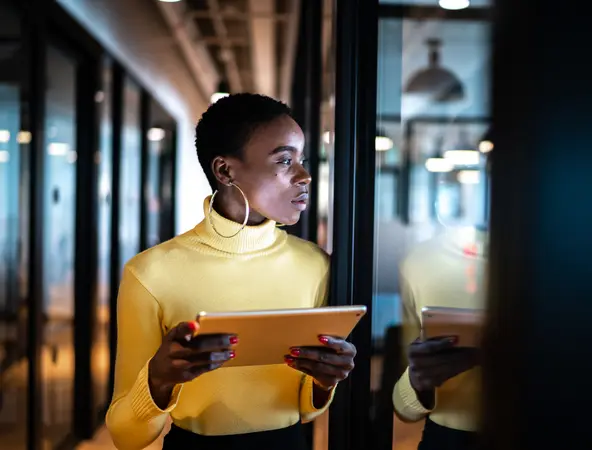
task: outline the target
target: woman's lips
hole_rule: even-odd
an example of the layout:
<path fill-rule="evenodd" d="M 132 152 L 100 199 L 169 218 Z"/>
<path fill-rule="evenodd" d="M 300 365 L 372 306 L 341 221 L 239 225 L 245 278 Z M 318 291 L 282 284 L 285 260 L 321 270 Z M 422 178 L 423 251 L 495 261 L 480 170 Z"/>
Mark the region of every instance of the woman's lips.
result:
<path fill-rule="evenodd" d="M 302 211 L 306 209 L 308 201 L 309 195 L 306 193 L 304 193 L 292 200 L 292 204 L 298 209 Z"/>

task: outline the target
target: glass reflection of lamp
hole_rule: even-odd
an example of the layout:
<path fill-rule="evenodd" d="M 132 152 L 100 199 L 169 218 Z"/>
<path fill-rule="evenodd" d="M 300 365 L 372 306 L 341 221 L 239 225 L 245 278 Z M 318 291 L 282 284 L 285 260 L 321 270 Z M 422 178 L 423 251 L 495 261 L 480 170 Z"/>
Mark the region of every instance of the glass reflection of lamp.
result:
<path fill-rule="evenodd" d="M 375 150 L 378 151 L 383 152 L 391 150 L 394 146 L 393 140 L 385 135 L 386 133 L 382 132 L 381 130 L 377 130 L 375 140 Z"/>
<path fill-rule="evenodd" d="M 462 84 L 455 74 L 448 70 L 440 66 L 440 53 L 439 48 L 442 42 L 438 39 L 430 39 L 426 42 L 429 49 L 429 64 L 427 68 L 420 70 L 413 75 L 407 83 L 404 92 L 408 94 L 419 94 L 431 96 L 434 102 L 442 103 L 458 101 L 464 99 L 464 89 Z"/>
<path fill-rule="evenodd" d="M 480 154 L 469 141 L 465 133 L 461 131 L 459 137 L 459 142 L 451 149 L 444 152 L 444 158 L 449 160 L 456 166 L 478 166 L 480 163 Z"/>
<path fill-rule="evenodd" d="M 230 88 L 228 83 L 224 80 L 223 80 L 219 83 L 217 91 L 211 96 L 211 104 L 215 103 L 219 100 L 230 95 Z"/>

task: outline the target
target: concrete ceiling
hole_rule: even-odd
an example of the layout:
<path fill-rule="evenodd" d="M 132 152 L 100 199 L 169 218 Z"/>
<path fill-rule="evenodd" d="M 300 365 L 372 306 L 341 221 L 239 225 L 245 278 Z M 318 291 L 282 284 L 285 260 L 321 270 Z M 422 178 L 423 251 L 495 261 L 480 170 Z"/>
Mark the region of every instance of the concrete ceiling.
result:
<path fill-rule="evenodd" d="M 300 0 L 184 0 L 174 3 L 168 3 L 155 0 L 184 55 L 196 81 L 207 98 L 216 91 L 220 80 L 229 83 L 231 92 L 257 92 L 289 101 L 289 97 L 297 39 Z"/>

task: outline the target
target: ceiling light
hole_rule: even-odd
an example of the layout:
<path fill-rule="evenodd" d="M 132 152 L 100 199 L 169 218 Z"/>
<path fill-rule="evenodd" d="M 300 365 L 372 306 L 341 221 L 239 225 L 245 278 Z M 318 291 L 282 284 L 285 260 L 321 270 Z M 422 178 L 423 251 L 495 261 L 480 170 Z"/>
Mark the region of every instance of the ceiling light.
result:
<path fill-rule="evenodd" d="M 1 150 L 0 153 L 0 163 L 8 163 L 10 160 L 10 154 L 9 152 L 5 150 Z"/>
<path fill-rule="evenodd" d="M 459 172 L 457 176 L 457 180 L 462 184 L 478 184 L 480 180 L 480 175 L 479 171 L 475 170 L 464 170 Z"/>
<path fill-rule="evenodd" d="M 9 130 L 0 130 L 0 143 L 5 143 L 9 142 L 11 136 Z"/>
<path fill-rule="evenodd" d="M 452 150 L 444 152 L 444 158 L 448 160 L 456 166 L 467 166 L 478 165 L 480 161 L 480 155 L 478 151 L 472 150 Z"/>
<path fill-rule="evenodd" d="M 440 103 L 457 101 L 464 99 L 464 89 L 461 82 L 454 73 L 440 66 L 440 53 L 439 48 L 442 42 L 438 39 L 428 39 L 427 44 L 429 51 L 429 60 L 428 67 L 417 71 L 408 81 L 405 88 L 405 93 L 414 94 L 428 95 L 436 102 Z"/>
<path fill-rule="evenodd" d="M 48 154 L 52 156 L 62 156 L 66 155 L 69 151 L 70 150 L 70 146 L 68 144 L 64 143 L 55 142 L 53 143 L 49 143 L 48 146 Z"/>
<path fill-rule="evenodd" d="M 426 169 L 430 172 L 438 172 L 442 173 L 446 172 L 450 172 L 455 168 L 452 162 L 446 159 L 442 158 L 428 158 L 425 164 Z"/>
<path fill-rule="evenodd" d="M 167 3 L 172 3 L 179 2 L 182 0 L 159 0 L 160 2 Z"/>
<path fill-rule="evenodd" d="M 31 132 L 27 131 L 20 131 L 17 135 L 17 142 L 20 144 L 28 144 L 32 141 L 32 136 Z"/>
<path fill-rule="evenodd" d="M 487 140 L 483 140 L 485 141 L 480 142 L 479 147 L 479 151 L 483 153 L 488 153 L 493 150 L 494 146 L 494 145 L 491 141 Z"/>
<path fill-rule="evenodd" d="M 470 0 L 439 0 L 439 4 L 443 9 L 452 10 L 459 10 L 467 8 L 470 6 Z"/>
<path fill-rule="evenodd" d="M 165 138 L 166 133 L 164 129 L 154 127 L 156 128 L 150 128 L 147 133 L 147 139 L 152 142 L 156 142 L 161 141 Z"/>
<path fill-rule="evenodd" d="M 211 97 L 211 104 L 215 103 L 221 99 L 229 96 L 230 94 L 230 88 L 227 82 L 223 81 L 221 81 L 218 86 L 216 93 L 214 93 Z"/>
<path fill-rule="evenodd" d="M 376 151 L 387 151 L 393 148 L 394 145 L 393 140 L 385 136 L 376 136 L 375 141 L 375 147 Z"/>

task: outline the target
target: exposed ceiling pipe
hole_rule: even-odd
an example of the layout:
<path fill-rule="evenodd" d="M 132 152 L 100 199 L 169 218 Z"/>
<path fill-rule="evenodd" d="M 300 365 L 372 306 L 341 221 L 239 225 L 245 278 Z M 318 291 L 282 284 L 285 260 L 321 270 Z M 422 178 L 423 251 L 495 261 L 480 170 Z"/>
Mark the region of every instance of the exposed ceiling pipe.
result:
<path fill-rule="evenodd" d="M 212 23 L 216 33 L 221 39 L 222 54 L 221 57 L 226 69 L 226 75 L 232 91 L 234 93 L 243 91 L 243 86 L 234 51 L 228 39 L 228 34 L 227 29 L 221 14 L 218 0 L 208 0 L 208 6 L 210 10 Z"/>
<path fill-rule="evenodd" d="M 275 10 L 275 4 L 274 0 L 249 0 L 248 4 L 249 12 L 249 30 L 251 38 L 251 62 L 253 73 L 254 85 L 258 93 L 274 97 L 276 96 L 277 67 L 276 60 L 276 24 L 274 16 Z"/>
<path fill-rule="evenodd" d="M 292 0 L 290 6 L 289 19 L 285 28 L 285 47 L 283 53 L 284 57 L 281 63 L 280 87 L 280 91 L 279 95 L 281 100 L 289 105 L 292 100 L 291 98 L 292 84 L 296 54 L 296 50 L 298 42 L 298 37 L 300 18 L 300 0 Z"/>
<path fill-rule="evenodd" d="M 169 3 L 157 1 L 156 2 L 167 24 L 171 29 L 175 39 L 178 44 L 199 89 L 206 99 L 209 99 L 212 93 L 216 91 L 220 76 L 203 40 L 196 24 L 187 15 L 187 8 L 184 2 L 174 3 Z"/>

